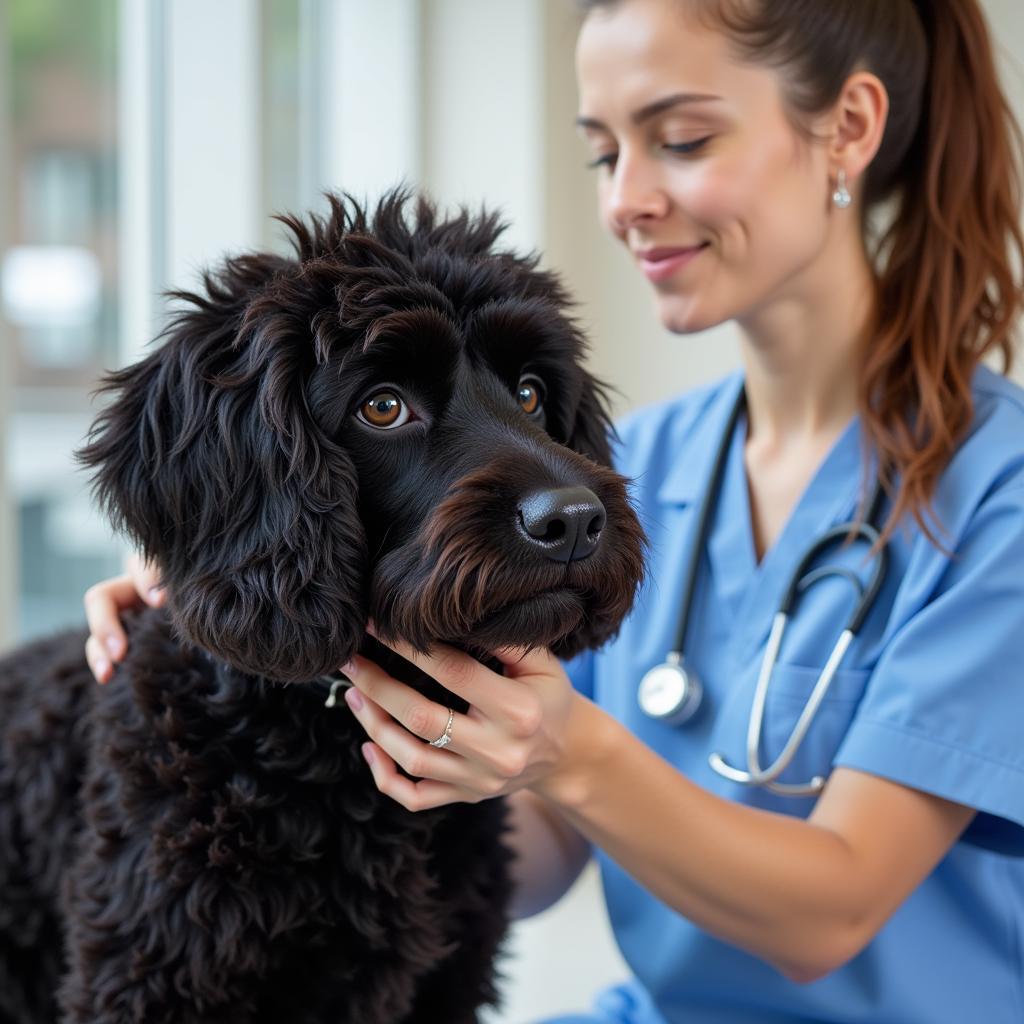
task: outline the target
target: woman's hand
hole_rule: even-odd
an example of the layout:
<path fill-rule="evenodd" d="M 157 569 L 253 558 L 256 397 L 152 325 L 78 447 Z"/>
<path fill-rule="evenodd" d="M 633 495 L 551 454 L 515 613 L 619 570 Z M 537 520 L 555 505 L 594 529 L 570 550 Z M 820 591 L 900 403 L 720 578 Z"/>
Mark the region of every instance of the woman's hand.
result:
<path fill-rule="evenodd" d="M 127 561 L 125 574 L 94 584 L 84 595 L 84 603 L 90 634 L 85 647 L 86 659 L 93 674 L 99 683 L 108 682 L 113 673 L 113 664 L 124 658 L 127 648 L 127 639 L 119 618 L 123 611 L 144 604 L 157 608 L 164 602 L 164 592 L 159 587 L 159 575 L 156 567 L 134 554 Z"/>
<path fill-rule="evenodd" d="M 493 652 L 505 667 L 505 675 L 499 675 L 466 654 L 440 644 L 430 656 L 419 654 L 401 641 L 387 645 L 471 705 L 466 714 L 455 713 L 450 727 L 451 743 L 441 750 L 429 744 L 444 735 L 450 711 L 394 679 L 369 660 L 358 656 L 342 669 L 355 685 L 346 692 L 346 700 L 371 739 L 362 748 L 378 789 L 410 810 L 418 811 L 454 802 L 474 802 L 528 787 L 540 787 L 566 762 L 571 720 L 577 704 L 586 700 L 574 690 L 561 664 L 549 651 L 506 648 Z M 396 769 L 396 763 L 416 779 L 408 779 Z"/>

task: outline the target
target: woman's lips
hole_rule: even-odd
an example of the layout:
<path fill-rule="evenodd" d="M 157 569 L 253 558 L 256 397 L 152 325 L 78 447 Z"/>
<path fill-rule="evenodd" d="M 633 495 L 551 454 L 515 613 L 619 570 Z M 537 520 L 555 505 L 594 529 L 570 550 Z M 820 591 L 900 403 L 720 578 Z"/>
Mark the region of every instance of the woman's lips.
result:
<path fill-rule="evenodd" d="M 696 258 L 707 245 L 706 243 L 699 246 L 686 248 L 659 248 L 636 252 L 644 274 L 653 282 L 659 282 L 669 277 Z"/>

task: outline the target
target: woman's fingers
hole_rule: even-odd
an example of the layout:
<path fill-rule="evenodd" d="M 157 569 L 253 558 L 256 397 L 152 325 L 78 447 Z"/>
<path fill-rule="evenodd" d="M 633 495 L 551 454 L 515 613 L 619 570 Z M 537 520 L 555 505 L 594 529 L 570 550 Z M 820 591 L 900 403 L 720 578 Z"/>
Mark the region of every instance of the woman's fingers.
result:
<path fill-rule="evenodd" d="M 126 574 L 94 585 L 87 590 L 83 600 L 91 639 L 95 641 L 93 648 L 94 657 L 99 657 L 99 650 L 105 651 L 105 657 L 112 662 L 120 661 L 127 648 L 127 640 L 120 621 L 121 610 L 140 604 L 140 599 L 130 576 Z"/>
<path fill-rule="evenodd" d="M 548 673 L 561 664 L 549 648 L 502 647 L 491 652 L 505 667 L 505 678 L 520 679 L 530 676 Z"/>
<path fill-rule="evenodd" d="M 482 687 L 490 682 L 489 677 L 500 681 L 502 677 L 492 672 L 471 656 L 444 644 L 436 644 L 429 654 L 423 654 L 402 639 L 383 639 L 379 637 L 373 626 L 369 625 L 366 630 L 380 642 L 472 705 L 478 705 Z"/>
<path fill-rule="evenodd" d="M 381 642 L 445 687 L 462 698 L 485 718 L 510 724 L 516 734 L 523 732 L 522 725 L 530 726 L 536 719 L 539 708 L 535 699 L 521 683 L 525 679 L 538 676 L 558 661 L 544 649 L 502 648 L 494 654 L 506 667 L 506 676 L 496 673 L 470 655 L 443 644 L 437 644 L 429 654 L 423 654 L 401 639 L 381 640 L 370 626 L 367 630 Z"/>
<path fill-rule="evenodd" d="M 409 774 L 418 778 L 424 777 L 463 788 L 476 785 L 470 764 L 452 751 L 434 748 L 399 724 L 389 713 L 368 696 L 353 688 L 346 692 L 346 701 L 371 740 Z M 446 722 L 448 711 L 441 708 Z M 438 736 L 444 727 L 443 722 Z"/>
<path fill-rule="evenodd" d="M 113 668 L 110 656 L 96 637 L 90 636 L 87 640 L 85 648 L 86 660 L 91 671 L 98 683 L 107 683 L 113 675 Z"/>
<path fill-rule="evenodd" d="M 355 684 L 345 698 L 371 737 L 382 745 L 394 759 L 413 775 L 425 775 L 471 788 L 480 797 L 491 796 L 521 772 L 526 757 L 518 739 L 502 735 L 499 729 L 471 706 L 467 714 L 453 713 L 449 729 L 449 709 L 428 699 L 413 689 L 397 681 L 368 659 L 357 657 L 343 670 Z M 451 739 L 444 749 L 431 748 L 431 741 L 438 739 L 447 731 Z M 358 706 L 365 699 L 369 709 Z"/>
<path fill-rule="evenodd" d="M 90 634 L 85 650 L 87 662 L 98 682 L 107 682 L 113 673 L 113 664 L 121 661 L 127 650 L 127 638 L 121 623 L 121 614 L 127 609 L 138 607 L 144 602 L 158 608 L 164 601 L 164 593 L 159 586 L 159 575 L 155 567 L 145 562 L 137 554 L 128 558 L 126 573 L 94 585 L 86 591 L 83 601 Z"/>
<path fill-rule="evenodd" d="M 493 797 L 521 787 L 545 772 L 560 757 L 562 731 L 572 688 L 559 661 L 547 649 L 503 648 L 494 652 L 506 674 L 498 673 L 454 648 L 438 644 L 427 656 L 400 640 L 385 642 L 388 647 L 470 704 L 467 713 L 451 715 L 451 742 L 443 749 L 432 749 L 430 743 L 446 733 L 450 710 L 391 677 L 371 660 L 358 656 L 341 669 L 355 684 L 345 697 L 373 742 L 365 748 L 378 762 L 370 761 L 378 787 L 409 808 Z M 421 781 L 411 783 L 400 774 L 397 765 Z"/>
<path fill-rule="evenodd" d="M 138 595 L 151 607 L 158 607 L 162 605 L 165 599 L 165 592 L 160 585 L 160 572 L 154 563 L 145 561 L 139 553 L 132 553 L 127 560 L 126 567 L 127 574 L 131 579 Z"/>
<path fill-rule="evenodd" d="M 456 802 L 475 802 L 482 798 L 480 794 L 465 790 L 452 784 L 431 779 L 412 780 L 401 775 L 394 761 L 381 747 L 369 742 L 363 745 L 362 750 L 379 791 L 413 812 L 431 809 Z"/>
<path fill-rule="evenodd" d="M 356 655 L 343 671 L 353 682 L 355 688 L 346 692 L 346 700 L 356 713 L 360 710 L 351 703 L 365 696 L 402 727 L 401 731 L 419 738 L 416 742 L 420 746 L 419 740 L 430 742 L 441 737 L 448 727 L 449 709 L 427 698 L 413 689 L 396 680 L 373 662 Z M 469 715 L 455 714 L 449 731 L 451 736 L 450 749 L 458 753 L 474 747 L 483 740 L 480 723 Z"/>

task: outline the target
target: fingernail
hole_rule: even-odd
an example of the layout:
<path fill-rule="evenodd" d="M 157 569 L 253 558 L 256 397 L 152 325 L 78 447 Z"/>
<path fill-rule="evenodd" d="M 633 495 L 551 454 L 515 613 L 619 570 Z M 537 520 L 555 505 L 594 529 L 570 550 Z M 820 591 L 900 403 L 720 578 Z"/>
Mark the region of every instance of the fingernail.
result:
<path fill-rule="evenodd" d="M 345 700 L 352 710 L 357 712 L 362 710 L 364 703 L 362 696 L 355 687 L 349 687 L 345 693 Z"/>
<path fill-rule="evenodd" d="M 151 588 L 148 592 L 149 603 L 155 606 L 160 604 L 164 596 L 164 591 L 160 588 Z"/>
<path fill-rule="evenodd" d="M 374 762 L 374 754 L 370 744 L 366 743 L 361 746 L 361 751 L 365 760 L 366 760 L 367 764 L 372 766 Z"/>
<path fill-rule="evenodd" d="M 349 659 L 340 668 L 341 673 L 351 678 L 354 674 L 356 670 L 356 667 L 354 659 Z"/>
<path fill-rule="evenodd" d="M 110 664 L 104 660 L 100 659 L 96 661 L 95 668 L 95 672 L 98 682 L 102 683 L 106 681 L 104 677 L 107 675 L 110 670 Z"/>
<path fill-rule="evenodd" d="M 121 641 L 116 637 L 112 635 L 108 635 L 105 639 L 105 646 L 114 659 L 118 658 L 121 650 Z"/>

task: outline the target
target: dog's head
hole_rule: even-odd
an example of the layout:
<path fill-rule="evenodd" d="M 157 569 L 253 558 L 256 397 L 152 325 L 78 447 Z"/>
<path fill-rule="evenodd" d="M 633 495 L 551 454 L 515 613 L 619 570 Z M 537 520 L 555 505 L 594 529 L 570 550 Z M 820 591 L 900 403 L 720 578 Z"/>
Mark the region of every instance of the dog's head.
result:
<path fill-rule="evenodd" d="M 113 522 L 160 566 L 172 619 L 181 636 L 243 671 L 287 681 L 306 680 L 335 669 L 357 650 L 370 616 L 382 637 L 401 636 L 423 650 L 439 640 L 482 652 L 501 645 L 550 646 L 563 657 L 608 640 L 627 613 L 642 573 L 642 533 L 626 498 L 625 481 L 609 469 L 609 421 L 603 390 L 582 366 L 586 343 L 569 315 L 566 291 L 536 261 L 494 248 L 502 228 L 493 214 L 441 216 L 429 202 L 394 191 L 370 215 L 349 199 L 331 198 L 330 217 L 281 218 L 293 235 L 294 258 L 258 254 L 235 257 L 204 278 L 205 294 L 171 293 L 188 304 L 167 327 L 164 343 L 141 362 L 106 377 L 102 390 L 112 393 L 78 458 L 95 471 L 94 491 Z"/>

